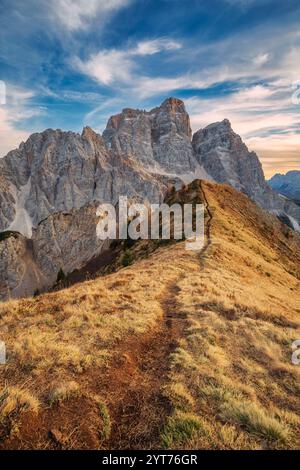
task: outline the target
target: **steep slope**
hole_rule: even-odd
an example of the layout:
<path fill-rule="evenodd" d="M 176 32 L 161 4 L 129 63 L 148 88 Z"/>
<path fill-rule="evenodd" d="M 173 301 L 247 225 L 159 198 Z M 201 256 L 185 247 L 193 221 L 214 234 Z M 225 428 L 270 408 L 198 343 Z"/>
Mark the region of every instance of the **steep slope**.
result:
<path fill-rule="evenodd" d="M 170 197 L 169 202 L 197 202 L 206 204 L 206 244 L 201 252 L 186 251 L 184 242 L 158 245 L 156 250 L 148 250 L 148 241 L 137 242 L 131 249 L 134 262 L 131 266 L 59 292 L 1 304 L 2 338 L 7 345 L 8 361 L 0 376 L 0 447 L 5 448 L 189 448 L 299 448 L 300 426 L 299 415 L 299 368 L 291 364 L 292 342 L 300 336 L 300 237 L 272 215 L 267 215 L 245 196 L 228 186 L 196 181 Z"/>

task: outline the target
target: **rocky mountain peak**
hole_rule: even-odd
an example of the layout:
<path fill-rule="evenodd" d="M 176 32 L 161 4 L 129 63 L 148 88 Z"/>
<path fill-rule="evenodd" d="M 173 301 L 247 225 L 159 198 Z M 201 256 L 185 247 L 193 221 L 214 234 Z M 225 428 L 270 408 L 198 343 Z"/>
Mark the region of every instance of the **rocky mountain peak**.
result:
<path fill-rule="evenodd" d="M 167 128 L 167 131 L 180 135 L 185 136 L 189 139 L 191 139 L 192 135 L 189 116 L 185 108 L 184 102 L 176 98 L 170 97 L 163 102 L 160 107 L 156 108 L 154 115 L 155 115 L 154 120 L 158 122 L 159 126 L 161 126 L 163 133 Z"/>
<path fill-rule="evenodd" d="M 86 125 L 83 129 L 82 134 L 81 134 L 83 138 L 90 139 L 98 138 L 100 137 L 101 139 L 101 136 L 94 131 L 91 127 L 87 126 Z"/>
<path fill-rule="evenodd" d="M 129 154 L 140 163 L 156 172 L 173 174 L 193 172 L 195 170 L 196 164 L 191 143 L 191 130 L 189 117 L 185 109 L 184 103 L 180 100 L 175 98 L 168 98 L 160 106 L 149 111 L 126 108 L 121 113 L 110 118 L 103 134 L 103 138 L 107 146 L 120 154 Z"/>
<path fill-rule="evenodd" d="M 185 105 L 183 101 L 177 98 L 174 97 L 170 97 L 163 101 L 163 102 L 160 106 L 160 108 L 165 108 L 169 109 L 173 111 L 179 111 L 186 112 L 185 107 Z"/>

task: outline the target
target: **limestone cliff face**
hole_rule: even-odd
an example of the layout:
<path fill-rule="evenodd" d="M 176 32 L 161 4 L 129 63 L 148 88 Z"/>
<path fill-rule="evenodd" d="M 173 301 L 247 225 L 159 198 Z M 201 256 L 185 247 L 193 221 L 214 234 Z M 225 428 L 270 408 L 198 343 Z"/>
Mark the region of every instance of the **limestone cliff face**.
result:
<path fill-rule="evenodd" d="M 81 267 L 101 252 L 103 248 L 108 246 L 107 242 L 97 239 L 96 232 L 98 217 L 96 216 L 97 204 L 93 203 L 76 210 L 74 209 L 68 213 L 62 212 L 50 215 L 48 218 L 41 222 L 33 232 L 33 255 L 36 263 L 41 271 L 48 280 L 50 286 L 54 284 L 60 269 L 67 273 L 71 272 Z"/>
<path fill-rule="evenodd" d="M 55 282 L 58 270 L 62 268 L 67 273 L 82 266 L 103 250 L 103 242 L 96 238 L 96 206 L 103 201 L 116 204 L 120 195 L 125 195 L 133 201 L 156 203 L 162 201 L 170 185 L 180 186 L 197 178 L 211 179 L 228 184 L 245 193 L 264 208 L 289 221 L 292 226 L 300 231 L 300 208 L 271 190 L 267 184 L 258 158 L 254 152 L 250 152 L 240 138 L 232 129 L 228 119 L 200 130 L 192 137 L 189 118 L 183 102 L 175 98 L 169 98 L 158 107 L 149 111 L 130 109 L 125 109 L 119 114 L 110 118 L 102 137 L 87 126 L 81 134 L 49 129 L 41 133 L 34 134 L 24 143 L 0 160 L 0 232 L 11 230 L 20 234 L 0 241 L 0 298 L 7 298 L 7 291 L 12 296 L 30 295 L 37 289 L 47 288 Z"/>
<path fill-rule="evenodd" d="M 38 224 L 37 228 L 33 230 L 31 240 L 15 232 L 8 234 L 6 238 L 0 242 L 0 298 L 16 298 L 22 296 L 33 295 L 36 290 L 42 291 L 53 286 L 56 282 L 58 273 L 61 269 L 66 273 L 79 269 L 103 250 L 109 246 L 108 242 L 99 240 L 96 235 L 96 228 L 98 221 L 96 214 L 97 204 L 93 203 L 68 212 L 60 212 L 53 214 Z"/>
<path fill-rule="evenodd" d="M 81 135 L 70 132 L 63 132 L 59 130 L 47 130 L 40 134 L 33 134 L 26 143 L 21 145 L 18 150 L 9 153 L 0 163 L 2 172 L 14 191 L 14 200 L 22 200 L 23 208 L 27 213 L 34 227 L 42 220 L 52 213 L 60 211 L 68 211 L 74 208 L 79 208 L 93 199 L 95 183 L 107 169 L 108 165 L 109 154 L 101 137 L 85 129 Z M 12 224 L 19 210 L 15 203 L 13 214 L 11 210 L 9 219 Z M 1 229 L 5 228 L 5 221 L 0 217 Z"/>
<path fill-rule="evenodd" d="M 258 189 L 262 188 L 266 185 L 261 164 L 258 158 L 254 152 L 250 152 L 240 137 L 232 129 L 229 121 L 226 118 L 223 122 L 212 124 L 196 132 L 193 137 L 193 147 L 197 158 L 201 166 L 205 168 L 208 173 L 212 175 L 217 182 L 228 183 L 236 189 L 244 192 L 250 195 Z"/>
<path fill-rule="evenodd" d="M 107 127 L 103 134 L 103 137 L 108 147 L 120 154 L 130 155 L 139 162 L 143 164 L 145 168 L 159 172 L 179 175 L 195 171 L 197 164 L 191 143 L 191 134 L 190 121 L 183 102 L 175 98 L 171 98 L 164 101 L 161 106 L 148 112 L 144 111 L 128 109 L 124 109 L 121 114 L 114 116 L 109 119 Z"/>
<path fill-rule="evenodd" d="M 49 286 L 48 275 L 44 275 L 38 266 L 34 258 L 32 241 L 20 234 L 14 233 L 9 236 L 0 242 L 0 299 L 16 298 L 24 296 L 31 296 L 39 289 Z"/>

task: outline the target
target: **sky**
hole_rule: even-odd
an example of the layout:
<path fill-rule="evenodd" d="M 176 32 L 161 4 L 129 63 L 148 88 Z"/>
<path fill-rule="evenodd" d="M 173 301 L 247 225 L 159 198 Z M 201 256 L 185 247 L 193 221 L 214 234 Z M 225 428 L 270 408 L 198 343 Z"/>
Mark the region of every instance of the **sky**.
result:
<path fill-rule="evenodd" d="M 83 126 L 88 125 L 98 132 L 102 132 L 110 115 L 115 114 L 125 107 L 151 109 L 171 95 L 183 100 L 190 115 L 193 131 L 225 118 L 229 119 L 235 132 L 240 134 L 250 149 L 257 151 L 267 177 L 294 169 L 300 169 L 300 0 L 45 0 L 0 0 L 0 157 L 15 148 L 31 134 L 51 127 L 81 132 Z"/>

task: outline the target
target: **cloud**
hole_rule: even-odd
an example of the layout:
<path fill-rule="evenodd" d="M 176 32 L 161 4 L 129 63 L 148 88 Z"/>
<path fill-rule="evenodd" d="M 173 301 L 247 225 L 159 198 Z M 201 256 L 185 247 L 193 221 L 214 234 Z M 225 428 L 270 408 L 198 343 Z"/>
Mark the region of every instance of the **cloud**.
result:
<path fill-rule="evenodd" d="M 261 52 L 261 53 L 254 57 L 253 61 L 256 66 L 261 66 L 265 64 L 269 61 L 270 57 L 270 55 L 269 53 L 265 53 Z"/>
<path fill-rule="evenodd" d="M 268 177 L 275 167 L 271 155 L 276 155 L 278 165 L 282 168 L 286 168 L 288 164 L 300 168 L 300 146 L 298 130 L 300 126 L 299 109 L 292 104 L 292 81 L 300 77 L 300 66 L 297 58 L 300 54 L 300 34 L 292 27 L 287 31 L 283 32 L 278 28 L 263 29 L 259 28 L 251 32 L 251 41 L 248 32 L 196 47 L 191 50 L 176 43 L 168 48 L 166 40 L 144 41 L 127 50 L 116 50 L 104 51 L 110 59 L 120 53 L 118 60 L 114 63 L 103 60 L 103 51 L 96 57 L 92 57 L 83 64 L 84 71 L 100 83 L 104 83 L 117 91 L 118 97 L 123 96 L 127 101 L 151 99 L 155 96 L 174 94 L 189 90 L 207 90 L 218 85 L 223 84 L 227 94 L 220 95 L 216 90 L 210 99 L 196 96 L 185 100 L 194 130 L 226 117 L 230 119 L 234 128 L 244 139 L 250 148 L 258 152 Z M 143 73 L 144 69 L 139 67 L 139 57 L 144 56 L 150 61 L 153 55 L 163 51 L 168 51 L 170 60 L 176 52 L 176 64 L 181 60 L 190 67 L 192 57 L 194 64 L 199 64 L 198 71 L 195 65 L 182 73 L 184 66 L 177 68 L 177 75 L 167 75 L 163 66 L 161 70 L 166 73 L 148 76 Z M 93 74 L 88 68 L 93 65 Z"/>
<path fill-rule="evenodd" d="M 271 85 L 254 85 L 244 89 L 239 89 L 222 97 L 213 97 L 208 99 L 193 97 L 186 100 L 186 105 L 191 114 L 193 126 L 195 128 L 203 127 L 211 122 L 219 121 L 226 117 L 231 120 L 237 131 L 247 137 L 258 131 L 264 131 L 280 127 L 296 125 L 299 119 L 297 109 L 291 107 L 290 93 L 289 89 L 281 89 L 279 90 Z"/>
<path fill-rule="evenodd" d="M 29 137 L 29 133 L 25 131 L 19 130 L 14 127 L 6 110 L 1 108 L 0 109 L 0 158 L 4 157 L 9 151 L 19 146 L 20 142 L 25 141 Z"/>
<path fill-rule="evenodd" d="M 82 0 L 51 0 L 48 4 L 52 12 L 52 16 L 57 19 L 60 23 L 70 31 L 86 28 L 91 20 L 95 19 L 96 15 L 103 22 L 106 20 L 108 15 L 115 12 L 120 9 L 126 7 L 130 2 L 130 0 L 88 0 L 90 1 Z"/>
<path fill-rule="evenodd" d="M 178 90 L 203 89 L 229 81 L 234 81 L 246 85 L 260 80 L 266 82 L 276 81 L 280 80 L 282 85 L 287 85 L 300 78 L 300 63 L 298 59 L 300 54 L 300 36 L 298 30 L 292 27 L 288 30 L 283 31 L 277 26 L 269 29 L 258 27 L 251 31 L 242 32 L 237 36 L 231 36 L 221 40 L 195 46 L 186 44 L 183 46 L 180 42 L 165 38 L 141 41 L 133 47 L 116 49 L 106 49 L 91 55 L 85 60 L 77 58 L 72 61 L 77 69 L 99 83 L 119 90 L 121 86 L 128 96 L 132 95 L 144 99 L 165 93 L 175 92 Z M 161 64 L 156 61 L 154 66 L 160 73 L 155 74 L 149 67 L 153 56 L 164 51 L 169 62 L 179 64 L 173 72 L 168 74 L 165 57 L 160 59 Z M 150 70 L 149 75 L 145 74 L 145 70 Z"/>
<path fill-rule="evenodd" d="M 158 39 L 141 41 L 136 46 L 125 49 L 116 49 L 102 50 L 95 54 L 92 54 L 85 62 L 77 57 L 73 60 L 73 64 L 78 70 L 94 79 L 100 84 L 109 85 L 115 82 L 121 82 L 129 85 L 132 84 L 134 70 L 138 67 L 135 58 L 141 56 L 151 56 L 165 50 L 170 51 L 179 49 L 182 45 L 177 42 L 163 38 Z"/>
<path fill-rule="evenodd" d="M 19 127 L 20 123 L 24 124 L 26 120 L 39 115 L 44 111 L 40 108 L 42 107 L 32 105 L 30 102 L 35 95 L 33 91 L 24 89 L 10 84 L 6 84 L 7 95 L 5 105 L 0 106 L 0 158 L 6 155 L 11 150 L 19 146 L 20 143 L 28 138 L 30 133 L 26 130 Z"/>
<path fill-rule="evenodd" d="M 132 55 L 150 55 L 155 54 L 163 50 L 169 51 L 176 50 L 180 49 L 182 46 L 179 42 L 167 39 L 162 38 L 160 39 L 148 40 L 142 41 L 137 44 L 136 48 L 128 52 Z"/>
<path fill-rule="evenodd" d="M 86 63 L 77 58 L 73 61 L 73 65 L 77 66 L 78 70 L 89 76 L 101 84 L 108 85 L 116 81 L 126 82 L 130 81 L 131 74 L 134 64 L 129 56 L 123 51 L 114 50 L 105 50 L 91 56 Z"/>

